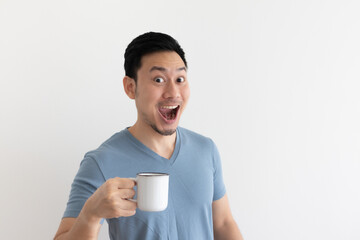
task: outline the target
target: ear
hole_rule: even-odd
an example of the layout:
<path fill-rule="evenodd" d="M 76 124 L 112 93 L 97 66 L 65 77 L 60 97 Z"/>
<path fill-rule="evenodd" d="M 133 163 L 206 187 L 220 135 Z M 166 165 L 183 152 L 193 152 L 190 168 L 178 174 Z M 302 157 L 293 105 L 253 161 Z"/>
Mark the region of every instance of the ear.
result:
<path fill-rule="evenodd" d="M 136 84 L 134 79 L 127 76 L 125 76 L 123 80 L 123 83 L 124 89 L 126 93 L 130 99 L 135 99 L 135 96 Z"/>

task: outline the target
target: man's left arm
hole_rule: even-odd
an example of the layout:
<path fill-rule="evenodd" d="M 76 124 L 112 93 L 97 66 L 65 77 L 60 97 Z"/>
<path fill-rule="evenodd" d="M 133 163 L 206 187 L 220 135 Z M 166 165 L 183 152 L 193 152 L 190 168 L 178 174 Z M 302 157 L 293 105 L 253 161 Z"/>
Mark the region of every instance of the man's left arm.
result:
<path fill-rule="evenodd" d="M 243 238 L 237 225 L 231 213 L 231 212 L 228 200 L 227 195 L 226 195 L 220 199 L 215 201 L 212 203 L 213 219 L 214 236 L 215 240 L 243 240 Z"/>

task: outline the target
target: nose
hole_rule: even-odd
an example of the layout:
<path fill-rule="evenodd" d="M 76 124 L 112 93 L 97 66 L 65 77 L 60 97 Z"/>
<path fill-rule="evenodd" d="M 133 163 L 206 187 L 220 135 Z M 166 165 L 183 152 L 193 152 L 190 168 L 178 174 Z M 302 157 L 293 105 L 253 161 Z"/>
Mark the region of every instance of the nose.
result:
<path fill-rule="evenodd" d="M 173 81 L 169 81 L 166 86 L 164 92 L 163 97 L 166 99 L 175 99 L 179 97 L 180 95 L 179 86 L 174 82 Z"/>

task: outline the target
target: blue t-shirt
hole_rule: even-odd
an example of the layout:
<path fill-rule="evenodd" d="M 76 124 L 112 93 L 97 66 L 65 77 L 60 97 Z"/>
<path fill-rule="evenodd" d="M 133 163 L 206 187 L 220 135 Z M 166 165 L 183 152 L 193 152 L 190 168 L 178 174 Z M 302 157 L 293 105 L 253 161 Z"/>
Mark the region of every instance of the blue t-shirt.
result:
<path fill-rule="evenodd" d="M 206 240 L 213 239 L 212 202 L 221 198 L 225 195 L 225 187 L 223 181 L 220 157 L 217 149 L 212 140 L 186 129 L 178 127 L 177 132 L 175 149 L 170 159 L 163 158 L 154 152 L 139 141 L 126 129 L 115 134 L 97 149 L 87 153 L 81 163 L 80 168 L 74 180 L 66 210 L 63 217 L 77 217 L 86 201 L 106 180 L 116 177 L 126 178 L 135 177 L 138 172 L 161 172 L 170 174 L 168 208 L 160 212 L 145 212 L 137 209 L 135 216 L 108 219 L 110 239 L 134 239 L 149 240 L 158 239 L 185 240 L 189 239 Z"/>

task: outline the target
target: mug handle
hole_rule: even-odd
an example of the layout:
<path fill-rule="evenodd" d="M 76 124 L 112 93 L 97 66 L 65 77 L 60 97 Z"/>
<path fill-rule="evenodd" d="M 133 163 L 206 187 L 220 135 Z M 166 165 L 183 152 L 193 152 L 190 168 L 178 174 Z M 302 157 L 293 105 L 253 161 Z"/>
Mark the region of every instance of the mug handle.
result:
<path fill-rule="evenodd" d="M 135 199 L 127 199 L 127 200 L 137 203 L 137 200 Z M 136 178 L 128 178 L 130 179 L 134 181 L 135 181 L 135 182 L 137 186 L 137 182 Z"/>

